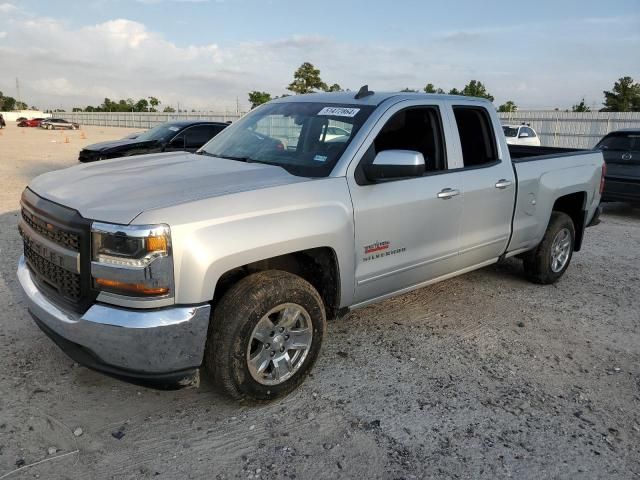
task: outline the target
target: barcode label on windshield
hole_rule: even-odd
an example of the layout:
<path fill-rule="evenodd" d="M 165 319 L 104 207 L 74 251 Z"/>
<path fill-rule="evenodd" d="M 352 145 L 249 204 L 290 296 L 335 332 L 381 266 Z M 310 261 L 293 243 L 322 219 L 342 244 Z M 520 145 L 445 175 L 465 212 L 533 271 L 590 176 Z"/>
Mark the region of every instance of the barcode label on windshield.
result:
<path fill-rule="evenodd" d="M 325 107 L 317 114 L 323 116 L 330 116 L 351 117 L 355 117 L 360 110 L 359 108 L 334 107 Z"/>

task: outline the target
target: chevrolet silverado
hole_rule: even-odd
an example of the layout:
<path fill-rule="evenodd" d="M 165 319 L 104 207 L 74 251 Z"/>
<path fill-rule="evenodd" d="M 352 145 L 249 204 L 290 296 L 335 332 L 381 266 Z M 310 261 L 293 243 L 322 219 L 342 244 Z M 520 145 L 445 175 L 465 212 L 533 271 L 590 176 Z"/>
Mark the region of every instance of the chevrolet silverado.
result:
<path fill-rule="evenodd" d="M 457 96 L 371 92 L 364 86 L 359 92 L 323 93 L 281 98 L 258 107 L 195 152 L 160 153 L 82 165 L 41 175 L 32 181 L 22 195 L 19 227 L 25 248 L 17 270 L 29 310 L 38 326 L 78 363 L 119 378 L 162 387 L 197 385 L 201 368 L 224 392 L 237 399 L 264 401 L 286 395 L 303 381 L 319 355 L 327 321 L 354 309 L 515 256 L 522 259 L 526 276 L 538 284 L 555 283 L 568 269 L 573 253 L 581 249 L 586 227 L 597 220 L 602 185 L 603 153 L 508 145 L 494 107 L 486 100 Z M 337 136 L 330 133 L 337 128 L 347 133 Z"/>

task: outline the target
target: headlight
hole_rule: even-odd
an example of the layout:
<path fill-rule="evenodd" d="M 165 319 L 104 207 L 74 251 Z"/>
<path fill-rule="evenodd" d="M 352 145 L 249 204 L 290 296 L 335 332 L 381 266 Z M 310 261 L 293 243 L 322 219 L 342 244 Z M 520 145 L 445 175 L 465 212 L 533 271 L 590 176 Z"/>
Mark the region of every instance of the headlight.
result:
<path fill-rule="evenodd" d="M 167 225 L 126 226 L 94 222 L 92 229 L 92 274 L 95 286 L 100 290 L 132 296 L 168 296 L 173 288 L 173 268 L 170 230 Z"/>

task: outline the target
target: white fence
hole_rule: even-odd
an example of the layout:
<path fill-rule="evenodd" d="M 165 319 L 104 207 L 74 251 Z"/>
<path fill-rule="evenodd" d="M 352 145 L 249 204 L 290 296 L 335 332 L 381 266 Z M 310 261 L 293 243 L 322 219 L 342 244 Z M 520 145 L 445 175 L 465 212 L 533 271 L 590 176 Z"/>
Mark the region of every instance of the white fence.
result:
<path fill-rule="evenodd" d="M 640 128 L 640 112 L 587 112 L 583 113 L 573 112 L 543 111 L 520 111 L 512 113 L 499 113 L 500 117 L 503 124 L 511 124 L 528 123 L 537 131 L 543 146 L 550 146 L 587 149 L 592 148 L 606 134 L 614 130 L 625 128 Z"/>
<path fill-rule="evenodd" d="M 147 112 L 66 112 L 64 113 L 56 113 L 55 115 L 70 121 L 76 122 L 82 125 L 113 126 L 146 129 L 151 128 L 159 124 L 170 121 L 191 120 L 220 121 L 218 122 L 232 122 L 240 118 L 245 113 L 227 112 L 203 112 L 181 113 Z"/>
<path fill-rule="evenodd" d="M 543 146 L 552 146 L 572 148 L 591 148 L 608 132 L 623 128 L 640 128 L 640 112 L 622 112 L 610 113 L 592 112 L 582 113 L 551 111 L 520 111 L 512 113 L 499 113 L 502 123 L 528 123 L 537 131 Z M 188 113 L 136 112 L 74 112 L 56 114 L 68 120 L 85 125 L 112 126 L 147 129 L 167 121 L 186 120 L 235 121 L 245 113 L 227 112 L 196 112 Z"/>
<path fill-rule="evenodd" d="M 7 122 L 12 121 L 16 121 L 17 118 L 24 117 L 28 119 L 35 118 L 44 118 L 49 117 L 52 115 L 38 110 L 19 110 L 15 111 L 0 111 L 0 113 Z"/>

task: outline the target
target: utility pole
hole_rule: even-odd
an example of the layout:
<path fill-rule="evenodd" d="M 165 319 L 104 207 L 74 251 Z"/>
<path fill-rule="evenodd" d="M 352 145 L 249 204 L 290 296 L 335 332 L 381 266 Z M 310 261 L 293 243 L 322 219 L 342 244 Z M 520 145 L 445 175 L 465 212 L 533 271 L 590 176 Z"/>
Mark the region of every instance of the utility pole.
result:
<path fill-rule="evenodd" d="M 18 104 L 21 103 L 21 98 L 20 91 L 19 80 L 16 76 L 16 82 L 17 98 L 17 102 Z"/>

